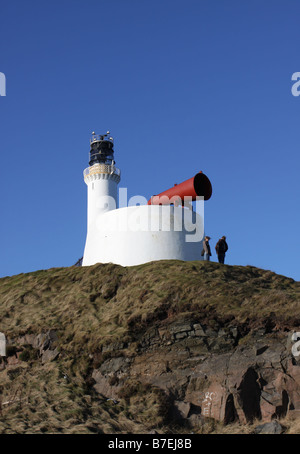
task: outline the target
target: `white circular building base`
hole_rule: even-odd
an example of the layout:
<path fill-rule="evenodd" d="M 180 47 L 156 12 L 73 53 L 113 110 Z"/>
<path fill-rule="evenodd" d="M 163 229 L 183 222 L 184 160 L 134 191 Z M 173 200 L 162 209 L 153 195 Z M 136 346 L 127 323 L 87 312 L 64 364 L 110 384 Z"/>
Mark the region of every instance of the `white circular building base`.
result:
<path fill-rule="evenodd" d="M 182 260 L 187 261 L 202 260 L 201 254 L 204 232 L 203 228 L 204 224 L 202 216 L 186 208 L 170 206 L 144 205 L 116 209 L 101 214 L 89 225 L 88 230 L 82 265 L 87 266 L 99 263 L 112 263 L 124 266 L 132 266 L 158 260 Z"/>

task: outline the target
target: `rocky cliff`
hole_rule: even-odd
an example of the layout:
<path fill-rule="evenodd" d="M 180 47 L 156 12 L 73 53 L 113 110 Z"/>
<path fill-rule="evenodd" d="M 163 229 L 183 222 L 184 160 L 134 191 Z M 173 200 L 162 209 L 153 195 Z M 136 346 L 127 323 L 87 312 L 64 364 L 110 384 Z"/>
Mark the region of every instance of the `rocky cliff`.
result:
<path fill-rule="evenodd" d="M 222 265 L 216 263 L 165 261 L 127 268 L 110 264 L 79 268 L 75 267 L 46 270 L 0 279 L 0 330 L 7 337 L 6 354 L 0 362 L 0 432 L 97 433 L 146 433 L 155 430 L 161 433 L 228 433 L 251 432 L 257 425 L 275 420 L 282 422 L 286 433 L 299 432 L 300 390 L 300 358 L 296 333 L 300 331 L 300 283 L 259 268 Z"/>

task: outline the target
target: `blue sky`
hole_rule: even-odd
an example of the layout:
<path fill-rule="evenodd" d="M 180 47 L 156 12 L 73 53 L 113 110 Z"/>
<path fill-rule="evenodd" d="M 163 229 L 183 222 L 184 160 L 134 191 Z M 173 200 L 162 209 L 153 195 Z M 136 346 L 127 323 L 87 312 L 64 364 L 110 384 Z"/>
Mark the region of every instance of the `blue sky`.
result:
<path fill-rule="evenodd" d="M 229 246 L 226 263 L 261 267 L 300 280 L 299 201 L 300 98 L 291 95 L 292 73 L 300 71 L 299 48 L 299 27 L 300 5 L 298 0 L 95 0 L 9 0 L 0 0 L 0 72 L 5 73 L 7 84 L 6 97 L 0 97 L 0 160 L 1 170 L 0 277 L 41 269 L 72 265 L 83 254 L 86 232 L 86 189 L 81 172 L 88 166 L 89 141 L 92 130 L 101 133 L 109 129 L 115 140 L 115 159 L 122 172 L 120 187 L 127 187 L 129 196 L 138 195 L 149 197 L 191 177 L 201 169 L 211 179 L 214 195 L 205 205 L 205 230 L 212 238 L 212 246 L 225 233 Z"/>

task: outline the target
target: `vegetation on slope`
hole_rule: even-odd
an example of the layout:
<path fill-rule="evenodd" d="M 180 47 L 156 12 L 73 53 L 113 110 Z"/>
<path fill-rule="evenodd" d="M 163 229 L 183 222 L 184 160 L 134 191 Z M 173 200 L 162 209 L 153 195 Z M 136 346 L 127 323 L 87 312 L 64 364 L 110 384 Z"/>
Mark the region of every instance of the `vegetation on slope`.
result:
<path fill-rule="evenodd" d="M 132 432 L 141 433 L 155 426 L 154 421 L 160 421 L 162 426 L 166 421 L 158 398 L 159 390 L 151 389 L 135 390 L 135 412 L 127 406 L 130 396 L 125 388 L 122 402 L 117 405 L 96 395 L 89 381 L 91 367 L 95 367 L 95 359 L 107 344 L 122 342 L 132 346 L 145 331 L 153 325 L 188 314 L 197 320 L 212 323 L 225 324 L 233 320 L 245 330 L 267 324 L 279 328 L 300 326 L 300 283 L 274 273 L 253 267 L 230 266 L 209 262 L 195 262 L 161 261 L 128 268 L 110 264 L 99 264 L 89 267 L 54 268 L 0 279 L 0 331 L 5 333 L 11 345 L 20 336 L 31 333 L 36 334 L 53 328 L 58 334 L 57 347 L 61 353 L 56 361 L 41 364 L 36 352 L 28 346 L 24 346 L 17 366 L 12 370 L 5 369 L 0 372 L 0 390 L 2 405 L 2 418 L 0 414 L 0 432 L 95 432 L 99 433 Z M 126 354 L 135 354 L 129 348 Z M 8 354 L 14 355 L 13 349 Z"/>

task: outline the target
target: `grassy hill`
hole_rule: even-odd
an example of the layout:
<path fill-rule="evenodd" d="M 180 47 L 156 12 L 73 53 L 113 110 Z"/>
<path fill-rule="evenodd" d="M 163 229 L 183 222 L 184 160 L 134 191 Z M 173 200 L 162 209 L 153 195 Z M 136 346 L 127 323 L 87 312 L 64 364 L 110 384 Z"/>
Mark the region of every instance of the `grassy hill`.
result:
<path fill-rule="evenodd" d="M 239 327 L 243 340 L 251 330 L 263 326 L 275 330 L 291 329 L 300 325 L 300 283 L 274 273 L 249 266 L 231 266 L 208 262 L 161 261 L 127 268 L 111 264 L 99 264 L 89 267 L 54 268 L 0 279 L 0 329 L 8 339 L 7 357 L 0 365 L 0 397 L 2 404 L 2 413 L 0 417 L 0 432 L 88 432 L 105 433 L 126 432 L 145 433 L 154 425 L 145 423 L 147 419 L 138 416 L 150 410 L 142 395 L 150 390 L 140 390 L 141 401 L 134 404 L 141 407 L 138 415 L 128 407 L 126 397 L 117 404 L 98 395 L 92 387 L 91 371 L 107 354 L 107 346 L 123 343 L 125 356 L 136 355 L 139 350 L 139 340 L 145 331 L 154 326 L 187 316 L 211 326 L 225 326 L 233 322 Z M 52 345 L 60 354 L 52 361 L 41 362 L 41 351 L 19 340 L 26 335 L 36 335 L 52 329 L 58 334 Z M 147 394 L 152 408 L 151 418 L 156 418 L 161 410 L 158 393 L 152 391 Z"/>

